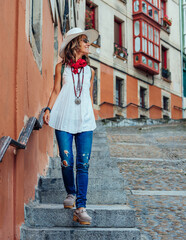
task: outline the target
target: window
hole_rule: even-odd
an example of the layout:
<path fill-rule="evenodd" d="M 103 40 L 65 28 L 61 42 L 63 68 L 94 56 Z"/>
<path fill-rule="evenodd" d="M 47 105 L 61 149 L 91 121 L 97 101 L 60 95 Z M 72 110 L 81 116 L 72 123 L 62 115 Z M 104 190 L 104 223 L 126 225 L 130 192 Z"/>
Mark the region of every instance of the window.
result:
<path fill-rule="evenodd" d="M 137 0 L 134 2 L 134 12 L 138 12 L 139 10 L 139 1 Z"/>
<path fill-rule="evenodd" d="M 158 11 L 156 9 L 154 12 L 154 18 L 158 23 L 159 18 L 158 20 L 159 17 L 158 16 Z"/>
<path fill-rule="evenodd" d="M 136 52 L 140 51 L 140 37 L 136 37 L 138 38 L 135 38 L 135 50 Z"/>
<path fill-rule="evenodd" d="M 146 64 L 147 62 L 147 60 L 145 56 L 142 56 L 142 63 Z"/>
<path fill-rule="evenodd" d="M 142 11 L 145 13 L 147 13 L 147 6 L 146 2 L 143 1 L 142 4 Z"/>
<path fill-rule="evenodd" d="M 121 106 L 123 105 L 123 95 L 122 97 L 123 89 L 123 79 L 116 77 L 116 105 Z"/>
<path fill-rule="evenodd" d="M 94 77 L 93 86 L 93 102 L 94 104 L 98 104 L 98 96 L 97 91 L 98 93 L 98 87 L 97 74 L 98 72 L 96 68 L 94 68 L 95 73 Z"/>
<path fill-rule="evenodd" d="M 166 1 L 165 0 L 161 0 L 161 14 L 162 26 L 163 24 L 163 18 L 166 14 Z"/>
<path fill-rule="evenodd" d="M 30 20 L 30 24 L 29 39 L 36 62 L 41 73 L 42 71 L 42 0 L 38 1 L 39 0 L 31 0 L 30 5 L 31 6 L 30 11 L 30 15 L 31 19 Z"/>
<path fill-rule="evenodd" d="M 140 28 L 139 21 L 136 21 L 134 25 L 135 27 L 134 28 L 134 32 L 135 36 L 138 36 L 140 32 Z"/>
<path fill-rule="evenodd" d="M 167 49 L 166 48 L 162 46 L 162 67 L 163 69 L 167 69 Z"/>
<path fill-rule="evenodd" d="M 91 1 L 87 0 L 86 2 L 86 6 L 85 21 L 85 29 L 98 29 L 97 18 L 97 6 L 92 3 Z"/>
<path fill-rule="evenodd" d="M 153 17 L 152 8 L 149 4 L 148 6 L 148 15 L 151 17 Z"/>
<path fill-rule="evenodd" d="M 163 97 L 163 110 L 169 111 L 169 98 L 164 96 Z"/>
<path fill-rule="evenodd" d="M 147 89 L 146 88 L 140 87 L 140 106 L 145 108 L 146 107 L 145 96 L 146 98 L 146 93 Z"/>
<path fill-rule="evenodd" d="M 116 18 L 114 20 L 114 42 L 119 45 L 122 46 L 123 43 L 122 38 L 122 21 L 121 21 Z"/>

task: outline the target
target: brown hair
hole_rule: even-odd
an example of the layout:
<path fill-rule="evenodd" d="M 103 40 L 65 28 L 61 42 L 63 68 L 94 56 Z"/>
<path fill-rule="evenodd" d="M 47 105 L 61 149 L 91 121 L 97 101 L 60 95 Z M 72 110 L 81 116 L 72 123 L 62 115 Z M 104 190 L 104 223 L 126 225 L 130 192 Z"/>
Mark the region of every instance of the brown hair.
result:
<path fill-rule="evenodd" d="M 81 35 L 71 40 L 68 44 L 65 49 L 64 54 L 65 55 L 62 62 L 65 63 L 70 64 L 72 59 L 73 64 L 74 63 L 76 62 L 76 54 L 80 48 L 80 41 L 82 40 L 82 36 L 84 35 Z M 83 55 L 82 59 L 84 59 L 87 63 L 89 66 L 90 62 L 88 55 Z"/>

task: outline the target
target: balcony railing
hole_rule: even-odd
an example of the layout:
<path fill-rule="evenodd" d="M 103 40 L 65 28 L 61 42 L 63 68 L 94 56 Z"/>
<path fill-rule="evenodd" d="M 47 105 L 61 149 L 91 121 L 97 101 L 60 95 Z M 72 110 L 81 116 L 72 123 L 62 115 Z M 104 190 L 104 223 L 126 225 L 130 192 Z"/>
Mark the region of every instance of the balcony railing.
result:
<path fill-rule="evenodd" d="M 161 70 L 161 74 L 163 78 L 169 81 L 171 81 L 171 72 L 167 69 L 162 68 Z"/>
<path fill-rule="evenodd" d="M 91 45 L 95 46 L 96 47 L 101 47 L 101 35 L 99 35 L 97 40 L 92 43 Z"/>
<path fill-rule="evenodd" d="M 166 18 L 161 18 L 161 24 L 163 29 L 169 33 L 170 33 L 170 28 L 171 24 L 169 23 L 167 23 L 169 22 L 164 19 Z"/>
<path fill-rule="evenodd" d="M 121 60 L 126 60 L 128 56 L 127 49 L 123 47 L 116 43 L 114 43 L 114 55 L 117 57 L 123 59 Z"/>

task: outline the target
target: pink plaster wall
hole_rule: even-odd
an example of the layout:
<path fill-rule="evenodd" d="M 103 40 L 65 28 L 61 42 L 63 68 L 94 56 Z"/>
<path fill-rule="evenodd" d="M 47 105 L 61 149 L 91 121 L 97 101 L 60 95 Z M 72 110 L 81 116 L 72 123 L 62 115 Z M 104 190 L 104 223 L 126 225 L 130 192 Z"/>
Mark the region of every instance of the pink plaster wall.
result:
<path fill-rule="evenodd" d="M 42 39 L 42 76 L 34 59 L 31 47 L 27 39 L 25 31 L 25 15 L 26 5 L 25 0 L 7 0 L 1 2 L 1 16 L 0 27 L 1 31 L 0 46 L 0 110 L 1 114 L 0 123 L 0 137 L 5 136 L 10 136 L 14 139 L 17 139 L 24 124 L 24 118 L 33 116 L 38 117 L 40 110 L 46 105 L 53 86 L 54 30 L 49 5 L 49 1 L 43 1 L 43 16 Z M 48 156 L 52 156 L 53 148 L 53 130 L 45 125 L 41 130 L 33 132 L 29 140 L 26 150 L 20 150 L 14 155 L 14 148 L 10 146 L 0 165 L 0 207 L 1 211 L 0 218 L 0 239 L 19 239 L 20 235 L 20 227 L 24 220 L 24 203 L 28 203 L 30 199 L 34 199 L 34 191 L 37 180 L 38 174 L 45 175 L 48 162 Z M 59 32 L 59 39 L 62 39 L 60 31 Z"/>

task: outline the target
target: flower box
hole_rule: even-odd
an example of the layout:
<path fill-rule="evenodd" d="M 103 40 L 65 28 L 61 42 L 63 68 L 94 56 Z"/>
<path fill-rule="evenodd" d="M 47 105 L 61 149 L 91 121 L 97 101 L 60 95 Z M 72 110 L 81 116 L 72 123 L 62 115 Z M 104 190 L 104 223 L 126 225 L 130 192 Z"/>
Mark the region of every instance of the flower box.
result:
<path fill-rule="evenodd" d="M 169 19 L 167 15 L 166 14 L 163 18 L 164 23 L 168 24 L 170 27 L 172 24 L 172 19 Z"/>

